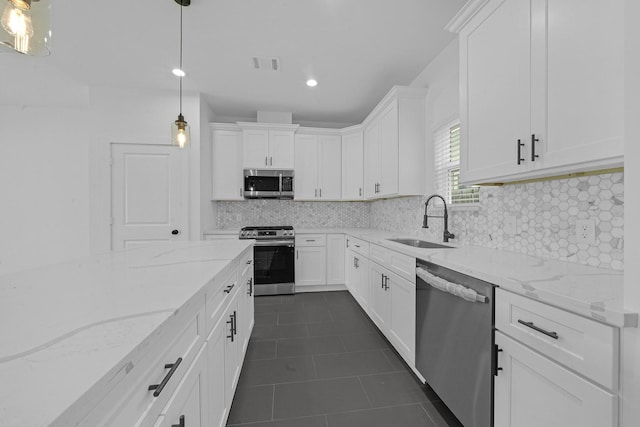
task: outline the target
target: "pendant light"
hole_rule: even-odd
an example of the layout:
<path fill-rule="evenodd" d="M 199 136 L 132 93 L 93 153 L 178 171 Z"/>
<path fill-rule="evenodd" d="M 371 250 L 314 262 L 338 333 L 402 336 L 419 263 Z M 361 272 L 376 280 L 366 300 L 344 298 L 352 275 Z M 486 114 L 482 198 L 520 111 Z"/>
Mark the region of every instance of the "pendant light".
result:
<path fill-rule="evenodd" d="M 188 145 L 190 141 L 190 133 L 189 126 L 182 113 L 182 81 L 184 73 L 179 78 L 179 88 L 180 106 L 178 118 L 172 125 L 172 143 L 182 148 Z M 183 70 L 183 65 L 182 61 L 183 55 L 183 7 L 189 6 L 191 1 L 189 0 L 175 0 L 180 6 L 180 70 Z"/>
<path fill-rule="evenodd" d="M 0 0 L 0 9 L 2 13 L 0 20 L 0 45 L 7 47 L 12 50 L 19 53 L 36 56 L 45 56 L 50 54 L 49 46 L 51 41 L 50 18 L 50 0 Z"/>

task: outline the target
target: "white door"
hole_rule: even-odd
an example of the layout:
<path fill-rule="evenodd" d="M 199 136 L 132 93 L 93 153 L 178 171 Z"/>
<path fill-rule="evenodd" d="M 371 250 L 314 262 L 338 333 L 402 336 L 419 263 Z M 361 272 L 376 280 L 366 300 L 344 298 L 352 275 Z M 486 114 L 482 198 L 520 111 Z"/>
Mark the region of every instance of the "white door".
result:
<path fill-rule="evenodd" d="M 225 359 L 226 319 L 222 318 L 213 329 L 207 340 L 207 348 L 208 370 L 207 379 L 209 394 L 208 406 L 210 425 L 213 427 L 224 427 L 227 419 L 229 408 L 226 404 L 225 399 Z"/>
<path fill-rule="evenodd" d="M 617 397 L 564 368 L 558 364 L 500 333 L 496 331 L 495 342 L 501 351 L 498 355 L 498 365 L 501 369 L 495 379 L 494 405 L 495 411 L 495 427 L 565 427 L 570 426 L 593 427 L 610 427 L 617 426 Z"/>
<path fill-rule="evenodd" d="M 362 200 L 364 195 L 363 182 L 364 147 L 363 146 L 363 132 L 356 132 L 342 137 L 342 200 Z"/>
<path fill-rule="evenodd" d="M 251 129 L 249 130 L 243 130 L 243 158 L 244 168 L 255 169 L 262 169 L 268 167 L 269 157 L 269 130 L 257 130 Z"/>
<path fill-rule="evenodd" d="M 224 365 L 225 369 L 224 380 L 225 400 L 227 409 L 231 407 L 240 371 L 240 344 L 237 336 L 238 294 L 236 294 L 223 317 L 225 336 L 225 352 Z"/>
<path fill-rule="evenodd" d="M 301 286 L 326 285 L 326 246 L 315 246 L 303 247 L 296 247 L 295 274 L 295 281 L 296 287 Z"/>
<path fill-rule="evenodd" d="M 376 119 L 367 127 L 364 133 L 364 186 L 365 198 L 376 198 L 380 174 L 380 146 L 379 123 Z"/>
<path fill-rule="evenodd" d="M 385 196 L 397 194 L 399 190 L 399 138 L 398 105 L 396 100 L 384 110 L 380 117 L 380 127 L 379 131 L 380 137 L 380 175 L 379 196 Z"/>
<path fill-rule="evenodd" d="M 345 284 L 345 236 L 342 234 L 331 234 L 327 236 L 327 244 L 326 248 L 327 254 L 327 274 L 326 283 L 330 285 L 338 285 Z"/>
<path fill-rule="evenodd" d="M 325 135 L 319 137 L 318 161 L 319 177 L 319 198 L 326 200 L 341 200 L 341 189 L 342 183 L 341 175 L 342 163 L 341 158 L 342 154 L 341 141 L 341 136 Z"/>
<path fill-rule="evenodd" d="M 355 290 L 356 298 L 362 308 L 368 311 L 369 305 L 369 298 L 370 290 L 369 286 L 370 262 L 367 258 L 364 258 L 356 254 L 354 256 L 355 270 L 353 282 L 353 286 Z"/>
<path fill-rule="evenodd" d="M 295 189 L 294 196 L 296 200 L 315 200 L 318 196 L 318 160 L 317 156 L 318 148 L 318 137 L 314 135 L 309 135 L 301 134 L 295 136 L 295 177 L 294 181 Z"/>
<path fill-rule="evenodd" d="M 269 167 L 276 169 L 294 169 L 294 131 L 277 131 L 269 130 Z"/>
<path fill-rule="evenodd" d="M 112 249 L 130 248 L 155 243 L 188 239 L 188 212 L 185 185 L 188 181 L 183 166 L 183 151 L 175 146 L 142 144 L 111 144 L 112 167 L 111 172 L 111 212 L 112 218 L 111 241 Z"/>
<path fill-rule="evenodd" d="M 243 180 L 242 131 L 214 130 L 213 135 L 212 158 L 212 200 L 244 200 L 243 191 Z"/>
<path fill-rule="evenodd" d="M 385 281 L 386 273 L 384 269 L 373 262 L 370 263 L 369 292 L 369 314 L 374 322 L 382 332 L 386 335 L 388 334 L 390 311 L 390 297 L 389 293 L 386 289 L 386 285 Z"/>
<path fill-rule="evenodd" d="M 415 335 L 416 313 L 416 286 L 408 281 L 394 274 L 389 274 L 388 285 L 391 299 L 390 328 L 390 339 L 396 348 L 405 358 L 411 364 L 415 364 Z"/>

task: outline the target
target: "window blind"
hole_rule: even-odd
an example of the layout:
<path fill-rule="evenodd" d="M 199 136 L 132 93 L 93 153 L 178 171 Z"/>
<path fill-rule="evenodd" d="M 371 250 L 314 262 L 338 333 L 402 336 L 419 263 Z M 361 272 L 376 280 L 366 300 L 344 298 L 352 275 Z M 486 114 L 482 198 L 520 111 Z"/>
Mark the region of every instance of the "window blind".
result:
<path fill-rule="evenodd" d="M 434 136 L 434 152 L 436 191 L 440 194 L 451 204 L 467 204 L 479 202 L 479 188 L 476 186 L 463 186 L 459 184 L 460 166 L 460 125 L 457 119 L 436 130 Z"/>

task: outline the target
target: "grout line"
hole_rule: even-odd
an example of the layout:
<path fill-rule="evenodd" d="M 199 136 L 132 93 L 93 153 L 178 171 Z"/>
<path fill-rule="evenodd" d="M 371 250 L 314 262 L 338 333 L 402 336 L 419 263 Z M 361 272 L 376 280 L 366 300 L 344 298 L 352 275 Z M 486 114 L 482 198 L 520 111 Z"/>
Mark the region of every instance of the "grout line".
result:
<path fill-rule="evenodd" d="M 274 418 L 275 412 L 275 391 L 276 385 L 274 384 L 271 386 L 273 387 L 272 398 L 272 409 L 271 420 L 275 419 Z"/>
<path fill-rule="evenodd" d="M 364 394 L 366 398 L 370 408 L 374 408 L 373 407 L 370 397 L 366 391 L 366 390 L 361 380 L 360 376 L 358 376 L 358 381 Z"/>

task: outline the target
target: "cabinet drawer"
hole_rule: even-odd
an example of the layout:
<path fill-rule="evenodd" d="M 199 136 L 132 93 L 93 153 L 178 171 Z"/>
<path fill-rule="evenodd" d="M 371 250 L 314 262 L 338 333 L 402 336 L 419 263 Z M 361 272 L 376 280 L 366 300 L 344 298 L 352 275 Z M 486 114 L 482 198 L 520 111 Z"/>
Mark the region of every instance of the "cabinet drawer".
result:
<path fill-rule="evenodd" d="M 237 263 L 231 263 L 213 282 L 207 285 L 206 300 L 205 304 L 206 308 L 207 330 L 207 334 L 213 327 L 217 322 L 221 309 L 231 298 L 237 290 L 237 269 L 239 268 Z"/>
<path fill-rule="evenodd" d="M 617 329 L 542 303 L 496 288 L 495 324 L 496 329 L 528 345 L 537 351 L 585 376 L 613 391 L 618 388 L 619 331 Z"/>
<path fill-rule="evenodd" d="M 303 235 L 297 235 L 295 238 L 295 246 L 326 246 L 326 234 L 305 234 Z"/>
<path fill-rule="evenodd" d="M 363 256 L 369 259 L 369 251 L 370 247 L 369 243 L 360 239 L 350 236 L 346 236 L 346 247 L 354 252 Z"/>
<path fill-rule="evenodd" d="M 412 257 L 399 253 L 377 245 L 372 244 L 370 250 L 370 259 L 382 265 L 398 275 L 414 284 L 415 284 L 415 277 L 416 259 Z"/>

